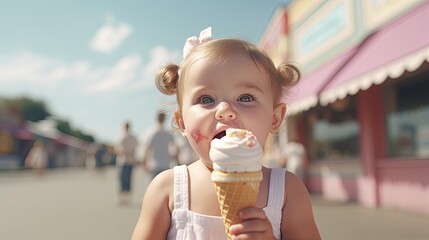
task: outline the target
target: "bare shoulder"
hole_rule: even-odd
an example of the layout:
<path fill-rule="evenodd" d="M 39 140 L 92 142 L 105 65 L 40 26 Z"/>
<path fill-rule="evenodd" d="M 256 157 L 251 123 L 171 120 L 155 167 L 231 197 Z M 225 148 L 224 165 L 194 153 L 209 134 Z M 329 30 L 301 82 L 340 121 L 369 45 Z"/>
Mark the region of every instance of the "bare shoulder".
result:
<path fill-rule="evenodd" d="M 312 211 L 311 199 L 308 192 L 306 187 L 302 181 L 293 173 L 286 171 L 285 182 L 285 201 L 284 205 L 283 210 L 289 217 L 296 214 L 300 216 L 303 211 L 306 212 Z"/>
<path fill-rule="evenodd" d="M 134 231 L 132 239 L 165 239 L 167 235 L 171 220 L 171 213 L 173 206 L 174 177 L 173 170 L 169 169 L 157 175 L 150 184 L 145 193 L 142 205 L 140 216 Z"/>
<path fill-rule="evenodd" d="M 294 173 L 287 171 L 286 172 L 285 181 L 285 185 L 286 203 L 289 197 L 293 197 L 302 198 L 308 197 L 308 193 L 307 189 L 301 180 Z"/>
<path fill-rule="evenodd" d="M 168 169 L 158 174 L 152 181 L 148 187 L 145 194 L 144 201 L 148 198 L 154 198 L 157 200 L 167 201 L 169 207 L 169 211 L 173 211 L 173 205 L 172 207 L 174 192 L 174 176 L 173 169 Z M 153 203 L 150 204 L 153 206 Z"/>
<path fill-rule="evenodd" d="M 174 180 L 174 176 L 173 169 L 170 169 L 163 171 L 156 176 L 152 181 L 148 189 L 151 187 L 169 186 L 169 184 L 172 184 Z"/>
<path fill-rule="evenodd" d="M 306 187 L 300 179 L 294 174 L 288 171 L 287 170 L 285 180 L 285 201 L 282 213 L 282 221 L 281 230 L 283 236 L 288 236 L 288 239 L 321 239 L 314 219 L 311 200 Z"/>

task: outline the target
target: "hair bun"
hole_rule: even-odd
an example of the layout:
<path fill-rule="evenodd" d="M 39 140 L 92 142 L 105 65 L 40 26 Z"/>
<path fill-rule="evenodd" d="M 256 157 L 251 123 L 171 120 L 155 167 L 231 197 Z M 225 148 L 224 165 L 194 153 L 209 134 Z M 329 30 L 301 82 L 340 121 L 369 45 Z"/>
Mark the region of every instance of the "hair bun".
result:
<path fill-rule="evenodd" d="M 157 73 L 155 82 L 158 89 L 158 90 L 164 94 L 168 95 L 172 95 L 177 93 L 179 74 L 178 75 L 179 67 L 179 66 L 174 64 L 168 64 L 159 70 Z"/>
<path fill-rule="evenodd" d="M 301 74 L 298 68 L 295 66 L 291 64 L 290 64 L 282 63 L 284 64 L 280 64 L 277 69 L 282 78 L 284 82 L 284 86 L 287 88 L 290 88 L 296 85 L 299 81 L 301 77 Z"/>

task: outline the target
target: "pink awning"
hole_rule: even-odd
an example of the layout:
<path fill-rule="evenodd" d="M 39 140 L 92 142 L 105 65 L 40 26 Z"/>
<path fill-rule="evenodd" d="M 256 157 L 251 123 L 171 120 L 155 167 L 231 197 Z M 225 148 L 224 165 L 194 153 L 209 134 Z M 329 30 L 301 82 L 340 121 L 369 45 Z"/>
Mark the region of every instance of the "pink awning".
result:
<path fill-rule="evenodd" d="M 358 51 L 342 69 L 334 77 L 323 89 L 320 95 L 320 101 L 322 105 L 326 105 L 338 99 L 342 99 L 348 94 L 352 95 L 357 93 L 358 91 L 367 89 L 374 84 L 380 84 L 388 78 L 396 78 L 402 75 L 406 71 L 414 71 L 424 63 L 424 61 L 429 61 L 429 1 L 428 0 L 405 15 L 397 19 L 369 37 L 359 46 Z"/>
<path fill-rule="evenodd" d="M 293 88 L 288 96 L 283 96 L 283 101 L 288 104 L 288 108 L 287 112 L 289 116 L 290 115 L 306 110 L 317 105 L 318 101 L 318 97 L 319 93 L 323 88 L 335 75 L 347 62 L 353 55 L 356 51 L 356 48 L 353 48 L 344 53 L 340 56 L 329 62 L 325 64 L 316 70 L 307 75 L 304 75 L 298 84 Z"/>

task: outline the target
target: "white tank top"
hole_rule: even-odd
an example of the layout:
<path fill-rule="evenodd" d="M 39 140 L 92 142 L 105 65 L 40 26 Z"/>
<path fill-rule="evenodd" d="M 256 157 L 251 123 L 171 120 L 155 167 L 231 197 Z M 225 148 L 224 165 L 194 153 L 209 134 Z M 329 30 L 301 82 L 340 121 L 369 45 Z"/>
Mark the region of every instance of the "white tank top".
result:
<path fill-rule="evenodd" d="M 227 239 L 223 223 L 222 217 L 218 216 L 212 216 L 200 214 L 189 210 L 188 181 L 188 174 L 186 165 L 183 165 L 174 167 L 174 209 L 172 213 L 170 228 L 166 239 L 195 240 L 214 240 Z M 281 168 L 273 168 L 271 173 L 267 206 L 263 209 L 272 226 L 274 235 L 277 239 L 281 239 L 281 227 L 282 209 L 284 198 L 285 169 Z"/>

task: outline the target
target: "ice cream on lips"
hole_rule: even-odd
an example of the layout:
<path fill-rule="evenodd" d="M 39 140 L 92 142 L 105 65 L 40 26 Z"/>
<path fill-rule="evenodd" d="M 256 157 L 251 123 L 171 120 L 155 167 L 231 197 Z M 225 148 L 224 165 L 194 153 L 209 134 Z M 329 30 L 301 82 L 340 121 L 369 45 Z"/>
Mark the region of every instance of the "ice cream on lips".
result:
<path fill-rule="evenodd" d="M 262 170 L 261 160 L 263 156 L 263 151 L 261 146 L 252 132 L 242 129 L 231 128 L 226 130 L 226 135 L 220 139 L 213 139 L 211 142 L 211 146 L 209 154 L 213 164 L 213 168 L 215 171 L 230 172 L 254 172 Z"/>

